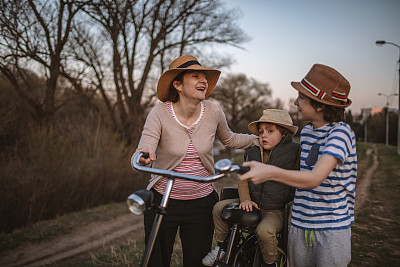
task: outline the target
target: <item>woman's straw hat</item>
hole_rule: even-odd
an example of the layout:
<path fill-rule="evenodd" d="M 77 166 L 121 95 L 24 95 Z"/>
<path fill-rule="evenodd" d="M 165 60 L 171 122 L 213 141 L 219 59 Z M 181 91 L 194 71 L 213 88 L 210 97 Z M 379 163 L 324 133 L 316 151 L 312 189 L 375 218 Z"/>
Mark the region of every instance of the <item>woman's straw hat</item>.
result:
<path fill-rule="evenodd" d="M 173 61 L 170 65 L 168 70 L 163 73 L 159 79 L 157 87 L 157 95 L 160 100 L 163 101 L 167 98 L 170 85 L 179 74 L 184 71 L 189 70 L 197 70 L 206 72 L 206 77 L 208 84 L 208 88 L 206 93 L 206 97 L 208 97 L 214 89 L 219 78 L 221 72 L 218 70 L 202 66 L 195 57 L 189 55 L 185 55 L 179 57 Z"/>
<path fill-rule="evenodd" d="M 293 133 L 293 135 L 297 133 L 298 127 L 293 125 L 292 119 L 291 119 L 290 115 L 286 111 L 279 109 L 267 109 L 263 111 L 263 114 L 259 120 L 251 122 L 248 126 L 249 131 L 253 134 L 258 135 L 259 135 L 258 129 L 258 125 L 256 124 L 263 122 L 268 123 L 272 123 L 283 127 L 289 130 Z"/>
<path fill-rule="evenodd" d="M 334 106 L 346 108 L 353 102 L 347 98 L 350 90 L 350 85 L 348 81 L 338 72 L 334 69 L 328 66 L 320 64 L 315 64 L 301 82 L 291 82 L 291 85 L 297 90 L 308 97 L 317 101 L 324 104 Z"/>

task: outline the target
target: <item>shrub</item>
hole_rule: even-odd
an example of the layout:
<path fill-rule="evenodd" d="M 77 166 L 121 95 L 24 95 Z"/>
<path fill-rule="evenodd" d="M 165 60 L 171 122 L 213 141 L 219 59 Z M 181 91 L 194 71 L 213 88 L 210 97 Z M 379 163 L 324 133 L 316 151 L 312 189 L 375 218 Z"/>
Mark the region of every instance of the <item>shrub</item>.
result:
<path fill-rule="evenodd" d="M 130 157 L 132 153 L 123 141 L 112 131 L 102 124 L 101 120 L 89 116 L 85 118 L 64 119 L 51 123 L 39 125 L 32 123 L 24 127 L 23 133 L 13 147 L 12 153 L 2 154 L 2 158 L 0 165 L 0 186 L 1 190 L 0 199 L 0 230 L 4 232 L 45 219 L 49 219 L 61 214 L 93 207 L 114 201 L 123 201 L 132 191 L 145 186 L 145 178 L 132 170 L 130 164 Z"/>

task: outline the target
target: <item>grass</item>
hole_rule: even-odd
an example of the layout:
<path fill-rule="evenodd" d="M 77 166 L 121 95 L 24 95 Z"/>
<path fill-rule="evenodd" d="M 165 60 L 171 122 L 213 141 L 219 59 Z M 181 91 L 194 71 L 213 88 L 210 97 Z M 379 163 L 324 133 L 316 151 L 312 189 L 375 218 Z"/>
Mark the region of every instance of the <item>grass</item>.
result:
<path fill-rule="evenodd" d="M 399 171 L 400 156 L 396 154 L 396 147 L 392 146 L 387 147 L 382 144 L 377 145 L 379 158 L 379 166 L 372 179 L 369 198 L 364 205 L 364 209 L 356 216 L 356 222 L 352 228 L 352 261 L 350 266 L 400 266 L 400 254 L 399 250 L 400 244 L 400 230 L 399 226 L 400 216 L 400 209 L 398 204 L 400 201 L 400 169 Z"/>
<path fill-rule="evenodd" d="M 145 247 L 143 239 L 142 241 L 133 241 L 128 244 L 128 246 L 122 246 L 117 248 L 113 247 L 110 249 L 105 249 L 98 253 L 92 255 L 91 262 L 84 263 L 87 267 L 94 266 L 92 267 L 99 266 L 139 266 L 144 253 Z"/>
<path fill-rule="evenodd" d="M 0 232 L 6 233 L 22 227 L 31 225 L 37 222 L 54 218 L 61 215 L 90 208 L 109 203 L 123 201 L 129 193 L 145 186 L 148 176 L 133 172 L 129 161 L 132 151 L 120 137 L 109 129 L 101 127 L 102 122 L 89 124 L 89 117 L 81 120 L 66 119 L 61 122 L 39 126 L 35 125 L 26 125 L 24 129 L 26 133 L 14 144 L 0 150 L 0 219 Z"/>
<path fill-rule="evenodd" d="M 377 144 L 379 159 L 379 166 L 372 179 L 369 198 L 364 205 L 364 209 L 356 215 L 356 222 L 352 228 L 352 261 L 349 266 L 400 266 L 400 229 L 399 225 L 400 217 L 400 209 L 398 204 L 400 200 L 400 172 L 399 168 L 400 156 L 396 155 L 396 147 Z M 59 217 L 53 220 L 39 222 L 30 227 L 23 228 L 8 234 L 0 234 L 0 250 L 7 248 L 13 248 L 22 243 L 37 243 L 43 240 L 49 240 L 70 232 L 79 225 L 115 217 L 126 212 L 126 203 L 115 203 L 80 212 L 76 212 Z M 83 258 L 69 259 L 58 262 L 53 266 L 138 266 L 144 250 L 144 240 L 137 240 L 120 247 L 106 247 L 94 254 L 89 258 Z M 357 179 L 361 179 L 361 175 L 370 164 L 370 159 L 364 156 L 367 149 L 373 146 L 369 143 L 358 142 L 357 147 L 359 166 L 359 175 Z M 179 239 L 177 238 L 172 259 L 171 266 L 182 266 L 182 255 Z M 226 186 L 227 180 L 219 186 Z"/>
<path fill-rule="evenodd" d="M 358 169 L 358 179 L 363 176 L 364 172 L 367 168 L 369 166 L 372 164 L 372 159 L 371 157 L 367 158 L 366 153 L 367 149 L 372 147 L 370 143 L 361 142 L 357 142 L 357 149 Z"/>
<path fill-rule="evenodd" d="M 131 242 L 126 246 L 122 246 L 118 248 L 112 248 L 92 255 L 92 262 L 85 263 L 85 266 L 139 266 L 144 253 L 145 248 L 143 239 L 140 241 L 135 241 Z M 179 237 L 178 234 L 175 241 L 173 253 L 171 257 L 171 267 L 177 267 L 182 266 L 183 259 L 182 256 L 182 249 Z"/>

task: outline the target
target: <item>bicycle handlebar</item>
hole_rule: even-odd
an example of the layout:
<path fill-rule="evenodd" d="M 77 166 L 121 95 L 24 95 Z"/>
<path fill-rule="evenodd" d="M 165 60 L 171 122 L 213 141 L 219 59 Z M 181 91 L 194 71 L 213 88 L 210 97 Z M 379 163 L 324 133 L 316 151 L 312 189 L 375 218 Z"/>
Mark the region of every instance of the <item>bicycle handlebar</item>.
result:
<path fill-rule="evenodd" d="M 141 157 L 148 158 L 150 154 L 143 152 L 139 152 L 132 158 L 131 163 L 133 168 L 139 171 L 160 175 L 169 179 L 166 186 L 163 198 L 160 204 L 159 210 L 166 209 L 168 200 L 171 193 L 174 181 L 174 178 L 178 178 L 192 181 L 201 182 L 212 182 L 217 180 L 223 177 L 228 173 L 235 172 L 242 174 L 251 169 L 240 165 L 232 165 L 231 161 L 227 159 L 220 160 L 215 164 L 216 174 L 206 177 L 200 177 L 168 170 L 157 169 L 139 165 L 139 161 Z M 157 212 L 155 217 L 153 226 L 152 230 L 145 252 L 141 266 L 147 266 L 149 261 L 150 257 L 161 223 L 162 219 L 164 215 L 162 212 Z"/>
<path fill-rule="evenodd" d="M 160 175 L 166 177 L 174 178 L 178 178 L 188 180 L 199 182 L 212 182 L 217 180 L 225 176 L 226 175 L 225 171 L 224 173 L 217 173 L 213 175 L 206 177 L 200 177 L 192 175 L 175 172 L 176 171 L 157 169 L 140 165 L 139 164 L 139 160 L 142 156 L 146 158 L 148 157 L 148 153 L 146 153 L 140 152 L 133 157 L 131 163 L 134 169 L 144 172 Z"/>

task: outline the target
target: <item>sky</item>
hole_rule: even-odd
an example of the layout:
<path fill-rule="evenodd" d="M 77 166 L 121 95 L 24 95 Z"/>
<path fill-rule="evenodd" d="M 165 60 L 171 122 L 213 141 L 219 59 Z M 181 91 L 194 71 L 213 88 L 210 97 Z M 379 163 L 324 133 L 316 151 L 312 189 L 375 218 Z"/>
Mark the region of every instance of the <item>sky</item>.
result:
<path fill-rule="evenodd" d="M 400 0 L 223 0 L 226 8 L 239 8 L 242 15 L 237 24 L 243 29 L 250 38 L 247 42 L 242 45 L 243 49 L 228 47 L 221 48 L 221 53 L 232 55 L 236 62 L 226 71 L 230 73 L 242 73 L 261 82 L 268 83 L 272 90 L 273 98 L 280 98 L 286 104 L 285 108 L 289 108 L 289 98 L 297 98 L 297 91 L 291 87 L 290 81 L 301 81 L 314 63 L 318 63 L 330 66 L 340 72 L 351 83 L 351 89 L 349 97 L 353 102 L 350 108 L 353 114 L 360 114 L 361 108 L 384 107 L 389 99 L 389 108 L 398 108 L 398 96 L 387 97 L 378 95 L 378 93 L 389 95 L 399 93 L 398 62 L 400 55 L 400 48 L 389 44 L 380 46 L 376 45 L 376 40 L 383 40 L 394 43 L 400 46 Z"/>

